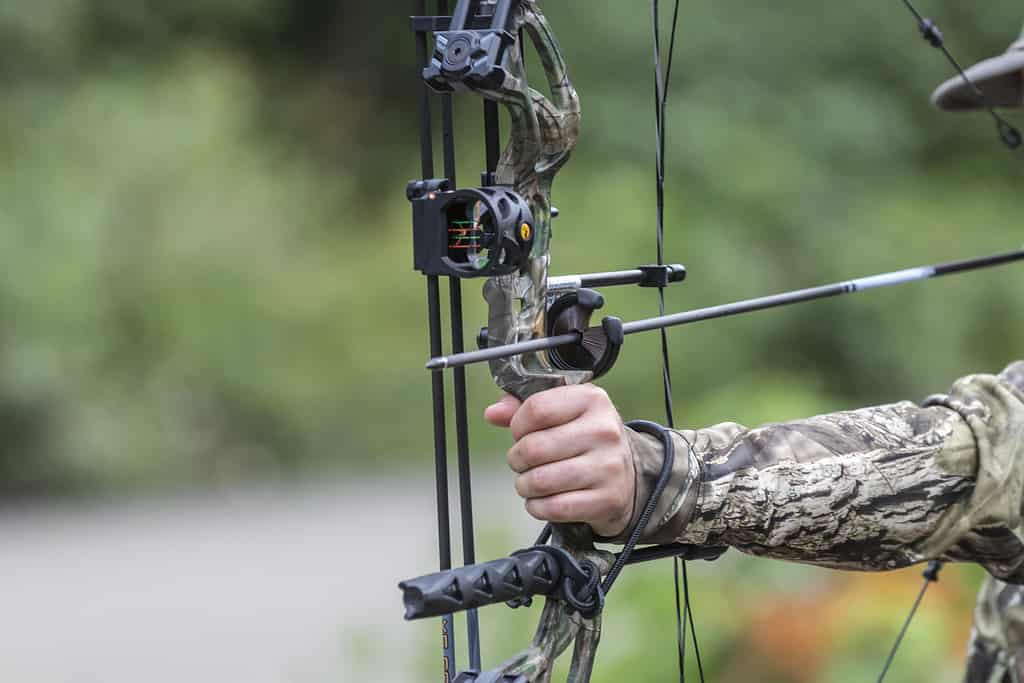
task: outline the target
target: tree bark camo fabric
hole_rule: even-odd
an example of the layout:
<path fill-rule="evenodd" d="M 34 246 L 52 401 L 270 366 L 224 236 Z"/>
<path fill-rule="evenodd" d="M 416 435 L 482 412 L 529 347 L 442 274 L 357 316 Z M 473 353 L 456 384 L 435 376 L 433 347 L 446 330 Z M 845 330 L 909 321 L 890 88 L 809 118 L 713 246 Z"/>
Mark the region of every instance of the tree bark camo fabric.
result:
<path fill-rule="evenodd" d="M 672 481 L 644 533 L 643 541 L 727 545 L 753 555 L 842 569 L 876 571 L 900 568 L 932 559 L 979 563 L 992 575 L 979 596 L 966 676 L 969 683 L 1024 683 L 1024 585 L 1024 553 L 1024 362 L 1016 362 L 998 375 L 973 375 L 958 380 L 947 394 L 931 396 L 920 406 L 909 401 L 830 414 L 750 429 L 735 423 L 675 432 L 678 453 Z M 650 436 L 629 432 L 637 474 L 637 501 L 646 499 L 662 463 L 661 445 Z"/>

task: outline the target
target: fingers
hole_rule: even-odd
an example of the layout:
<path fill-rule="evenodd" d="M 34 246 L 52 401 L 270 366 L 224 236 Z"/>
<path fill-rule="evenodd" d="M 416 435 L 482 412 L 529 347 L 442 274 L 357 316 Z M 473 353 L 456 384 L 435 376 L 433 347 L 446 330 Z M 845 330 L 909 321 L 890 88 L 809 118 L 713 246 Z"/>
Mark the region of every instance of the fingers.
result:
<path fill-rule="evenodd" d="M 510 428 L 516 444 L 508 451 L 508 464 L 517 474 L 515 491 L 526 500 L 527 511 L 537 519 L 554 522 L 583 522 L 591 525 L 599 535 L 616 536 L 628 523 L 632 514 L 635 477 L 632 455 L 621 418 L 607 394 L 593 385 L 575 385 L 551 389 L 533 395 L 524 403 L 508 395 L 485 410 L 485 418 L 493 425 Z"/>
<path fill-rule="evenodd" d="M 516 412 L 510 424 L 513 438 L 517 441 L 528 434 L 567 423 L 577 418 L 600 401 L 606 401 L 610 404 L 604 391 L 591 384 L 556 387 L 533 395 Z"/>
<path fill-rule="evenodd" d="M 515 490 L 520 497 L 528 499 L 546 497 L 565 492 L 593 488 L 599 485 L 601 474 L 600 459 L 588 454 L 574 457 L 531 469 L 520 474 L 515 480 Z"/>
<path fill-rule="evenodd" d="M 513 396 L 505 394 L 499 401 L 493 404 L 486 409 L 484 415 L 485 420 L 494 426 L 504 428 L 508 428 L 514 415 L 521 405 L 521 402 Z"/>
<path fill-rule="evenodd" d="M 621 424 L 617 418 L 611 419 L 595 412 L 585 414 L 569 423 L 529 433 L 519 439 L 507 453 L 508 466 L 516 473 L 522 473 L 540 466 L 574 457 L 580 454 L 618 443 L 622 437 Z"/>
<path fill-rule="evenodd" d="M 618 488 L 629 489 L 624 484 L 632 482 L 634 474 L 631 461 L 620 447 L 610 446 L 600 449 L 595 449 L 580 455 L 534 468 L 522 473 L 516 478 L 515 487 L 517 494 L 524 498 L 542 498 L 570 491 L 589 489 L 603 489 L 614 490 Z"/>
<path fill-rule="evenodd" d="M 590 489 L 559 494 L 552 497 L 528 499 L 525 504 L 525 508 L 529 514 L 537 520 L 558 523 L 586 522 L 601 536 L 612 537 L 620 534 L 628 523 L 628 512 L 632 508 L 625 504 L 613 505 L 607 492 Z"/>
<path fill-rule="evenodd" d="M 530 515 L 539 520 L 560 523 L 566 523 L 575 522 L 581 519 L 593 518 L 602 506 L 597 492 L 589 490 L 569 492 L 552 497 L 528 499 L 525 503 L 525 508 Z"/>

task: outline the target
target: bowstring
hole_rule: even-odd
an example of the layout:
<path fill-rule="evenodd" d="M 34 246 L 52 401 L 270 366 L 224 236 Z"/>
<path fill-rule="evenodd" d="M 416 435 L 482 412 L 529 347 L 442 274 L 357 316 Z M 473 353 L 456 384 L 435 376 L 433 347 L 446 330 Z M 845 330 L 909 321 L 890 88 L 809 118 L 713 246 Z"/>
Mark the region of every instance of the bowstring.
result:
<path fill-rule="evenodd" d="M 666 115 L 680 8 L 680 0 L 674 0 L 667 56 L 663 66 L 660 4 L 658 0 L 651 0 L 653 31 L 655 107 L 656 202 L 657 265 L 664 265 L 664 188 L 666 164 Z M 685 681 L 687 630 L 692 641 L 700 682 L 705 682 L 704 674 L 691 600 L 686 562 L 677 556 L 673 561 L 679 677 L 681 683 Z M 674 407 L 667 331 L 663 328 L 660 332 L 664 400 L 667 428 L 675 429 Z M 659 315 L 665 315 L 666 309 L 664 287 L 658 287 Z"/>
<path fill-rule="evenodd" d="M 938 582 L 939 574 L 943 566 L 942 561 L 932 560 L 922 574 L 924 580 L 898 635 L 887 656 L 876 683 L 883 683 L 892 665 L 913 620 L 931 583 Z"/>

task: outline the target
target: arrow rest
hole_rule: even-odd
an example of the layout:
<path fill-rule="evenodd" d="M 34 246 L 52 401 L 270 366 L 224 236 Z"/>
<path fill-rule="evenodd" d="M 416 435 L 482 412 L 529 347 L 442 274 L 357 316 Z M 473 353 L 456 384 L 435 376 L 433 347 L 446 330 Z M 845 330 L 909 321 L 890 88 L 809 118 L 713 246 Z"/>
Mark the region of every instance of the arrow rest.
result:
<path fill-rule="evenodd" d="M 556 298 L 549 306 L 547 314 L 547 336 L 551 337 L 573 332 L 580 333 L 580 344 L 560 346 L 549 351 L 549 358 L 555 367 L 562 370 L 585 370 L 591 372 L 593 380 L 601 377 L 611 369 L 617 359 L 624 340 L 622 321 L 615 317 L 605 317 L 600 327 L 590 327 L 590 320 L 593 312 L 604 307 L 604 298 L 596 291 L 589 289 L 579 289 Z"/>
<path fill-rule="evenodd" d="M 625 338 L 622 319 L 612 316 L 604 318 L 599 326 L 590 326 L 592 313 L 604 307 L 604 297 L 594 290 L 583 288 L 552 297 L 546 313 L 546 336 L 551 337 L 576 333 L 580 342 L 556 347 L 548 351 L 549 360 L 556 369 L 566 371 L 585 371 L 591 373 L 593 379 L 599 378 L 611 370 L 618 357 Z M 477 338 L 478 349 L 488 349 L 488 327 L 482 327 Z"/>

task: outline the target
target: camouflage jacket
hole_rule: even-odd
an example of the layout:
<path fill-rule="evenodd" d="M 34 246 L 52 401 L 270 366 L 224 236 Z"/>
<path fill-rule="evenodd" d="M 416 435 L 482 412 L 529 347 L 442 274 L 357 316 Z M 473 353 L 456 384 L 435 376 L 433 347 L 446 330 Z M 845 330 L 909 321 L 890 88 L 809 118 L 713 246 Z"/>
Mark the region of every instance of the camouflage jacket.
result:
<path fill-rule="evenodd" d="M 1024 501 L 1024 362 L 1017 362 L 998 375 L 971 375 L 956 382 L 947 394 L 932 396 L 921 405 L 907 402 L 843 412 L 751 429 L 732 423 L 675 432 L 677 451 L 673 477 L 644 532 L 644 541 L 726 545 L 754 555 L 849 570 L 890 570 L 933 559 L 977 562 L 992 575 L 980 594 L 970 649 L 967 678 L 970 683 L 1024 683 L 1024 585 Z M 644 501 L 661 469 L 661 443 L 648 435 L 629 433 L 637 472 L 637 501 Z"/>

